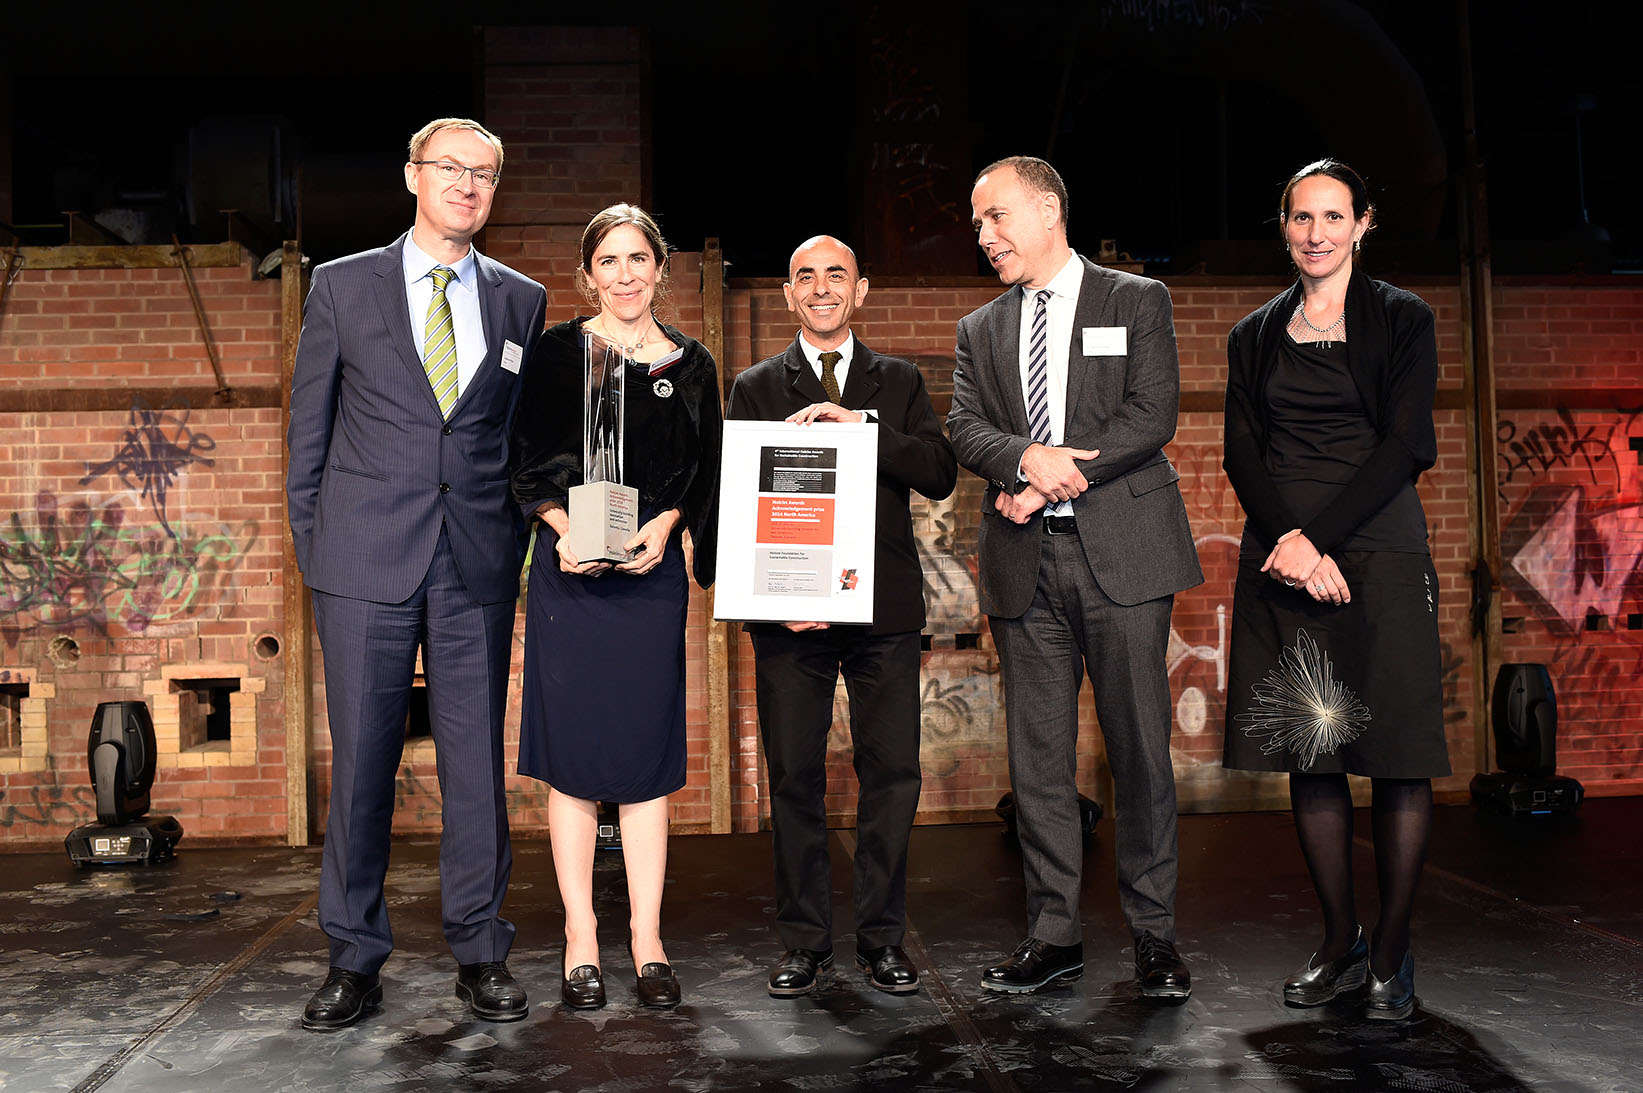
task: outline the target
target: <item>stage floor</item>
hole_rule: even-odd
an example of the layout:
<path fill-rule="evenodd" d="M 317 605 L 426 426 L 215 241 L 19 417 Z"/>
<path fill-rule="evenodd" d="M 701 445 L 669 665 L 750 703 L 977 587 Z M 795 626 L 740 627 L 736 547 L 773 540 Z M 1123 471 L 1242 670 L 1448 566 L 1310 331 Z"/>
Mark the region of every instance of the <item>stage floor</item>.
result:
<path fill-rule="evenodd" d="M 1643 1090 L 1643 798 L 1589 800 L 1576 820 L 1505 821 L 1462 807 L 1440 808 L 1414 929 L 1419 1011 L 1405 1027 L 1364 1022 L 1350 1006 L 1288 1010 L 1278 986 L 1310 954 L 1319 920 L 1287 814 L 1182 817 L 1179 942 L 1196 984 L 1187 1004 L 1162 1008 L 1142 1002 L 1132 988 L 1130 942 L 1115 905 L 1110 819 L 1088 846 L 1084 888 L 1086 976 L 1072 987 L 1020 998 L 983 992 L 978 971 L 1017 943 L 1024 925 L 1018 853 L 997 825 L 916 829 L 911 850 L 908 948 L 924 972 L 923 992 L 896 998 L 871 990 L 852 965 L 847 830 L 833 838 L 838 974 L 809 998 L 775 1001 L 764 988 L 775 957 L 768 834 L 673 839 L 663 930 L 686 1000 L 671 1014 L 639 1009 L 633 997 L 620 859 L 602 854 L 597 878 L 610 1006 L 576 1013 L 558 1004 L 561 920 L 548 845 L 520 841 L 506 913 L 519 927 L 510 967 L 533 997 L 529 1018 L 509 1025 L 473 1021 L 452 992 L 455 968 L 439 930 L 437 848 L 430 842 L 396 843 L 388 890 L 398 949 L 384 971 L 384 1009 L 351 1030 L 319 1035 L 299 1028 L 299 1011 L 326 971 L 325 941 L 314 920 L 319 850 L 194 848 L 184 839 L 175 863 L 78 873 L 63 854 L 0 855 L 7 890 L 0 900 L 0 1087 L 10 1091 L 583 1090 L 825 1090 L 873 1086 L 890 1090 Z M 1359 812 L 1361 914 L 1373 922 L 1374 886 L 1366 814 Z"/>

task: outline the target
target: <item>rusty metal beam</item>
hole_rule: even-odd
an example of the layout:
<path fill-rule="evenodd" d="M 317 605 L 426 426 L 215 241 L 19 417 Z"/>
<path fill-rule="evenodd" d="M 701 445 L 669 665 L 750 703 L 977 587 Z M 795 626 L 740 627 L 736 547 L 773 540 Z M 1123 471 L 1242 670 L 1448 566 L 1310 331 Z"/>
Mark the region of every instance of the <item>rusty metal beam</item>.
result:
<path fill-rule="evenodd" d="M 308 846 L 311 841 L 309 794 L 310 737 L 312 713 L 311 650 L 311 600 L 297 564 L 288 518 L 282 525 L 283 681 L 287 816 L 287 842 L 293 846 Z M 278 391 L 281 414 L 282 473 L 289 468 L 289 452 L 285 442 L 290 422 L 289 393 L 300 329 L 306 286 L 299 242 L 289 240 L 284 242 L 281 293 L 282 323 L 282 384 Z"/>
<path fill-rule="evenodd" d="M 172 238 L 180 270 L 192 304 L 202 338 L 217 384 L 218 397 L 231 397 L 232 392 L 224 376 L 218 351 L 211 334 L 202 299 L 189 264 L 186 248 L 181 243 L 179 238 L 174 233 Z"/>

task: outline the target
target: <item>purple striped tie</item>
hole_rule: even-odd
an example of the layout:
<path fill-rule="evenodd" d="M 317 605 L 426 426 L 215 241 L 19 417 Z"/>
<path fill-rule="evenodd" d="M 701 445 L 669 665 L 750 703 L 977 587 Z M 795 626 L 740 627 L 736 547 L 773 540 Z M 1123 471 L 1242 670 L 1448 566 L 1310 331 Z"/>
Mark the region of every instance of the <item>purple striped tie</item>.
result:
<path fill-rule="evenodd" d="M 1050 446 L 1052 437 L 1047 389 L 1047 307 L 1050 293 L 1047 289 L 1036 292 L 1036 303 L 1030 340 L 1027 403 L 1031 439 Z"/>

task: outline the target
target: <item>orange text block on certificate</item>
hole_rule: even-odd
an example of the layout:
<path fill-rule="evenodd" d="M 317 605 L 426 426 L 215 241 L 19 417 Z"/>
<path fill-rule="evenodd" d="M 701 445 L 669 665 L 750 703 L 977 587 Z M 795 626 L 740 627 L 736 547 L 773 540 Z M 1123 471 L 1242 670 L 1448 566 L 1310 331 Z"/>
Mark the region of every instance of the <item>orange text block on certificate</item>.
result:
<path fill-rule="evenodd" d="M 832 545 L 834 532 L 834 499 L 799 496 L 760 496 L 758 506 L 757 542 L 767 544 L 797 544 Z"/>

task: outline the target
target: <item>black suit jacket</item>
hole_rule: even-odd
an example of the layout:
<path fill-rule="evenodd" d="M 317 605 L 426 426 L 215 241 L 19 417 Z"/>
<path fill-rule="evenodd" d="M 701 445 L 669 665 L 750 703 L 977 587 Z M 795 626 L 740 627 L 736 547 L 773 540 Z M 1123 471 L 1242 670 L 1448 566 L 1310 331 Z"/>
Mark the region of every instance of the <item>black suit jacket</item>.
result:
<path fill-rule="evenodd" d="M 849 410 L 872 410 L 878 418 L 878 476 L 876 514 L 875 582 L 873 634 L 923 630 L 925 619 L 922 570 L 912 528 L 908 497 L 913 490 L 933 500 L 945 499 L 955 487 L 957 470 L 954 453 L 934 412 L 920 372 L 909 360 L 875 354 L 857 339 L 840 403 Z M 737 377 L 730 390 L 727 420 L 781 420 L 812 403 L 828 400 L 796 337 L 785 353 L 763 360 Z M 748 624 L 750 630 L 779 624 Z M 827 428 L 825 422 L 810 427 Z"/>

